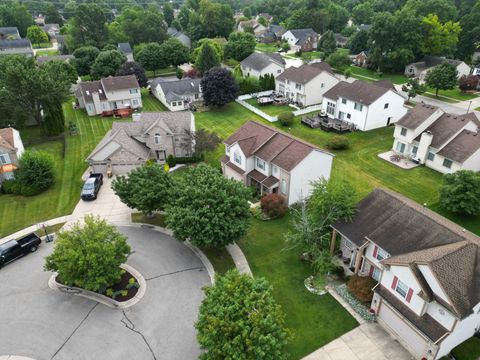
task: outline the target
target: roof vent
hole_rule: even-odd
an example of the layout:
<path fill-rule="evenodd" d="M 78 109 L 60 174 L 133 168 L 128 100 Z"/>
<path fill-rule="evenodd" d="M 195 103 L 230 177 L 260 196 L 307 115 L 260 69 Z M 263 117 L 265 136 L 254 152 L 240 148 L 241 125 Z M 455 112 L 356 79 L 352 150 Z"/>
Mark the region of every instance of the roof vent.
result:
<path fill-rule="evenodd" d="M 90 95 L 90 94 L 89 90 L 86 90 L 86 94 L 89 95 Z"/>
<path fill-rule="evenodd" d="M 457 116 L 454 116 L 453 119 L 457 119 Z"/>
<path fill-rule="evenodd" d="M 100 89 L 97 91 L 101 94 L 102 94 L 102 90 Z"/>
<path fill-rule="evenodd" d="M 465 118 L 461 118 L 461 121 L 464 122 L 465 120 Z"/>

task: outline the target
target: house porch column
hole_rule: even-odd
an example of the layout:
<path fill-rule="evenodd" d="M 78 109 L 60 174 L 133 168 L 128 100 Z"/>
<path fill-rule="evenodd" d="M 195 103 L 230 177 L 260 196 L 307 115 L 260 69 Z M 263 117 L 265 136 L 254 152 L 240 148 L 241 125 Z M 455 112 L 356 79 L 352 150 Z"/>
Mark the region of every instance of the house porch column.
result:
<path fill-rule="evenodd" d="M 336 240 L 337 234 L 337 232 L 334 228 L 333 230 L 331 239 L 330 248 L 330 255 L 333 256 L 335 249 Z"/>

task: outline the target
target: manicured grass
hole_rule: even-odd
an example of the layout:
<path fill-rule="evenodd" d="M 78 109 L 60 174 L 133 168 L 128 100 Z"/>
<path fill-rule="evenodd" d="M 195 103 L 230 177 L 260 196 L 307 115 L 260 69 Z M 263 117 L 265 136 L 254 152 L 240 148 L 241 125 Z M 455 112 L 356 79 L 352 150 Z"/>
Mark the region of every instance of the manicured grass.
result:
<path fill-rule="evenodd" d="M 58 55 L 60 54 L 59 50 L 38 50 L 36 53 L 36 55 L 37 57 L 42 56 L 53 56 Z"/>
<path fill-rule="evenodd" d="M 246 100 L 246 102 L 254 106 L 267 114 L 272 116 L 276 116 L 282 113 L 287 112 L 291 112 L 295 110 L 295 109 L 287 105 L 260 105 L 258 104 L 256 99 L 250 99 Z"/>
<path fill-rule="evenodd" d="M 152 78 L 164 76 L 176 75 L 176 68 L 173 66 L 169 66 L 169 67 L 161 69 L 159 69 L 154 72 L 149 70 L 145 71 L 146 75 L 148 78 Z"/>
<path fill-rule="evenodd" d="M 165 218 L 166 218 L 164 214 L 154 214 L 153 217 L 147 217 L 142 213 L 132 213 L 131 216 L 131 220 L 132 222 L 149 224 L 152 225 L 161 227 L 166 228 L 166 222 Z"/>
<path fill-rule="evenodd" d="M 391 80 L 395 84 L 401 84 L 405 83 L 408 79 L 405 75 L 396 73 L 383 73 L 381 76 L 374 71 L 369 69 L 351 65 L 351 66 L 347 67 L 352 71 L 352 76 L 362 80 L 371 80 L 369 81 L 378 80 L 382 80 L 387 79 Z"/>
<path fill-rule="evenodd" d="M 46 42 L 44 43 L 32 43 L 32 47 L 35 49 L 42 48 L 48 48 L 52 47 L 52 43 L 50 42 Z"/>
<path fill-rule="evenodd" d="M 142 89 L 142 95 L 143 111 L 168 111 L 168 109 L 156 98 L 151 94 L 149 92 L 147 89 Z"/>
<path fill-rule="evenodd" d="M 321 296 L 313 295 L 304 288 L 304 279 L 312 274 L 311 268 L 300 260 L 298 251 L 285 250 L 284 234 L 291 229 L 290 224 L 291 219 L 288 215 L 282 218 L 268 221 L 252 220 L 247 236 L 238 243 L 247 257 L 254 276 L 266 278 L 273 287 L 273 293 L 276 300 L 282 307 L 286 315 L 286 325 L 290 329 L 292 337 L 287 349 L 290 359 L 299 359 L 331 341 L 357 326 L 356 320 L 329 294 Z"/>
<path fill-rule="evenodd" d="M 452 355 L 458 360 L 476 360 L 480 359 L 480 338 L 474 336 L 458 346 L 451 351 Z"/>
<path fill-rule="evenodd" d="M 473 110 L 480 111 L 480 107 L 478 107 Z"/>
<path fill-rule="evenodd" d="M 274 43 L 268 43 L 270 44 L 262 43 L 257 43 L 255 49 L 262 52 L 277 52 L 280 48 L 280 46 L 278 44 Z"/>
<path fill-rule="evenodd" d="M 434 99 L 439 100 L 444 102 L 453 104 L 458 102 L 458 101 L 451 98 L 442 96 L 442 95 L 437 96 L 436 97 L 434 93 L 426 92 L 421 95 L 424 96 Z"/>
<path fill-rule="evenodd" d="M 65 222 L 64 222 L 57 224 L 48 226 L 44 229 L 42 228 L 35 231 L 35 234 L 40 237 L 46 236 L 45 235 L 45 230 L 50 235 L 57 232 L 64 226 Z"/>
<path fill-rule="evenodd" d="M 439 90 L 438 94 L 441 100 L 444 100 L 444 97 L 452 98 L 452 99 L 460 101 L 466 101 L 474 99 L 478 97 L 480 95 L 476 95 L 471 93 L 465 93 L 461 91 L 457 86 L 455 89 L 449 90 Z M 427 90 L 430 93 L 434 96 L 435 96 L 435 89 L 429 87 Z"/>

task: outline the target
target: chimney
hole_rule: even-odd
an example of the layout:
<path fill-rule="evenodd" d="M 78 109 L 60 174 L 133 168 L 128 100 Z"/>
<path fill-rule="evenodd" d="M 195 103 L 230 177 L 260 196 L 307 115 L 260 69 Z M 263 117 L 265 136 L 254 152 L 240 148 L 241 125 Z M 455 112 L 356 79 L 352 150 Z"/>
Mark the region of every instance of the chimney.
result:
<path fill-rule="evenodd" d="M 139 122 L 141 119 L 141 113 L 137 112 L 136 112 L 132 114 L 132 121 L 135 122 Z"/>
<path fill-rule="evenodd" d="M 417 152 L 417 156 L 420 160 L 420 164 L 424 164 L 427 158 L 430 145 L 431 145 L 433 139 L 433 135 L 430 131 L 426 131 L 421 134 L 421 137 L 419 143 Z"/>

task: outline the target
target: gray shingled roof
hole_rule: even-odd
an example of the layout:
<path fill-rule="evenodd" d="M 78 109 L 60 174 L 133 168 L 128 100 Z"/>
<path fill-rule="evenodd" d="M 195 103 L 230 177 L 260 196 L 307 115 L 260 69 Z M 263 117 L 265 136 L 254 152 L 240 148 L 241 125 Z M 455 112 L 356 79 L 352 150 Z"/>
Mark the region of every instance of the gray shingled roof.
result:
<path fill-rule="evenodd" d="M 296 44 L 301 45 L 303 45 L 308 38 L 310 36 L 314 36 L 318 35 L 313 29 L 309 28 L 304 28 L 306 29 L 295 29 L 289 30 L 294 36 L 297 40 Z"/>
<path fill-rule="evenodd" d="M 292 81 L 296 83 L 305 84 L 307 83 L 325 71 L 328 72 L 328 70 L 325 70 L 319 66 L 304 64 L 298 68 L 293 66 L 288 68 L 275 79 L 280 80 L 287 80 Z"/>
<path fill-rule="evenodd" d="M 124 54 L 132 54 L 132 50 L 130 44 L 128 43 L 118 43 L 117 48 Z"/>
<path fill-rule="evenodd" d="M 176 28 L 170 27 L 167 29 L 167 33 L 169 36 L 177 38 L 183 45 L 189 48 L 191 47 L 191 40 L 189 36 L 182 32 L 177 30 Z"/>
<path fill-rule="evenodd" d="M 279 65 L 285 67 L 286 62 L 280 54 L 276 53 L 260 53 L 254 52 L 248 56 L 248 57 L 241 61 L 241 65 L 247 67 L 260 71 L 268 66 L 272 63 L 274 63 Z"/>
<path fill-rule="evenodd" d="M 184 95 L 191 94 L 200 93 L 200 87 L 201 79 L 184 79 L 171 81 L 167 81 L 161 78 L 156 78 L 151 81 L 151 87 L 156 88 L 158 84 L 165 95 L 167 102 L 182 100 Z"/>
<path fill-rule="evenodd" d="M 414 130 L 424 122 L 428 118 L 436 112 L 440 108 L 430 105 L 426 104 L 422 102 L 422 103 L 418 104 L 411 110 L 406 113 L 402 118 L 398 120 L 396 124 L 412 130 Z"/>
<path fill-rule="evenodd" d="M 391 89 L 386 87 L 382 84 L 376 85 L 377 84 L 358 80 L 357 80 L 352 83 L 350 83 L 343 81 L 340 82 L 324 93 L 324 97 L 334 100 L 340 99 L 340 97 L 366 105 L 370 105 Z"/>
<path fill-rule="evenodd" d="M 445 146 L 438 154 L 448 159 L 462 163 L 479 150 L 480 150 L 480 133 L 474 132 L 467 130 L 462 130 L 459 135 L 458 135 Z"/>
<path fill-rule="evenodd" d="M 26 39 L 16 39 L 14 40 L 0 40 L 0 49 L 4 49 L 23 48 L 31 48 L 31 44 L 30 40 Z"/>

